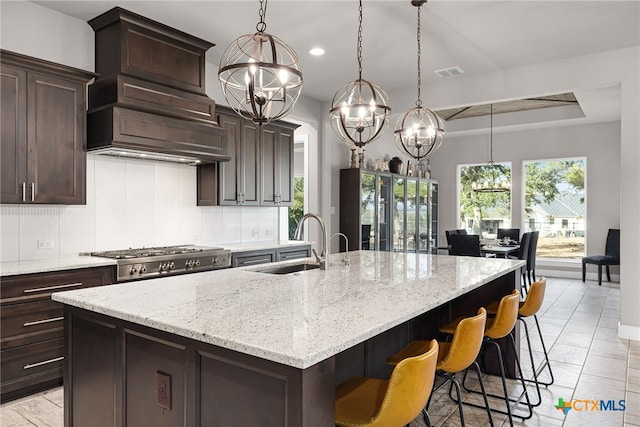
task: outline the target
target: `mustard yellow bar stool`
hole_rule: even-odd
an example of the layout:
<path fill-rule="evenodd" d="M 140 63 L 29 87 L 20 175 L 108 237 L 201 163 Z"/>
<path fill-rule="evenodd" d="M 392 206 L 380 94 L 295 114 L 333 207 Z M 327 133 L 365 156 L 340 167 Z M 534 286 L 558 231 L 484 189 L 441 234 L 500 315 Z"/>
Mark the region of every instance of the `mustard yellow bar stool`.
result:
<path fill-rule="evenodd" d="M 491 408 L 492 411 L 508 415 L 510 425 L 513 426 L 513 414 L 506 382 L 506 377 L 502 352 L 497 340 L 507 337 L 511 345 L 515 358 L 518 370 L 516 379 L 520 380 L 523 389 L 523 393 L 528 411 L 527 415 L 515 415 L 523 420 L 531 418 L 533 414 L 531 405 L 516 349 L 515 342 L 511 333 L 515 326 L 518 314 L 520 294 L 518 290 L 514 289 L 512 293 L 502 298 L 498 306 L 495 317 L 487 318 L 484 334 L 484 355 L 486 352 L 486 345 L 490 344 L 495 348 L 497 355 L 504 395 L 503 396 L 487 393 L 487 395 L 495 398 L 504 399 L 506 407 L 506 411 L 494 408 Z M 457 319 L 439 329 L 446 334 L 452 335 L 461 319 Z M 463 385 L 466 390 L 473 393 L 479 393 L 465 386 L 466 374 L 466 370 L 463 379 Z M 467 402 L 462 403 L 479 408 L 484 408 L 483 406 Z M 522 396 L 516 401 L 520 402 Z"/>
<path fill-rule="evenodd" d="M 541 308 L 543 303 L 546 287 L 546 278 L 542 277 L 531 285 L 524 301 L 519 302 L 518 318 L 522 323 L 527 343 L 534 379 L 532 380 L 524 378 L 524 381 L 535 383 L 538 398 L 536 403 L 531 404 L 535 407 L 541 405 L 540 385 L 548 386 L 553 384 L 554 378 L 540 326 L 537 318 L 537 314 Z M 528 317 L 533 317 L 542 345 L 544 356 L 544 360 L 540 366 L 536 368 L 533 355 L 528 326 L 524 319 Z M 498 306 L 498 301 L 488 304 L 487 310 L 489 314 L 496 313 Z M 550 377 L 549 381 L 542 381 L 538 376 L 544 372 L 546 368 Z"/>
<path fill-rule="evenodd" d="M 425 408 L 432 390 L 435 374 L 435 369 L 438 358 L 438 343 L 435 339 L 427 344 L 424 352 L 402 361 L 395 366 L 389 380 L 361 377 L 351 378 L 336 387 L 335 410 L 335 421 L 337 426 L 362 427 L 400 427 L 408 424 L 422 413 L 426 423 L 431 425 Z"/>
<path fill-rule="evenodd" d="M 439 351 L 436 369 L 437 376 L 445 380 L 436 386 L 434 393 L 449 382 L 449 396 L 455 386 L 457 399 L 452 399 L 457 402 L 462 426 L 464 427 L 465 423 L 461 399 L 460 386 L 455 376 L 456 373 L 465 370 L 471 366 L 475 367 L 483 394 L 490 425 L 494 425 L 479 366 L 476 361 L 483 341 L 486 319 L 486 312 L 485 308 L 480 308 L 476 316 L 463 319 L 456 326 L 451 342 L 439 342 Z M 399 352 L 387 359 L 387 364 L 398 365 L 404 360 L 422 352 L 430 345 L 428 341 L 417 340 L 410 343 Z M 427 411 L 431 401 L 432 393 L 427 403 Z"/>

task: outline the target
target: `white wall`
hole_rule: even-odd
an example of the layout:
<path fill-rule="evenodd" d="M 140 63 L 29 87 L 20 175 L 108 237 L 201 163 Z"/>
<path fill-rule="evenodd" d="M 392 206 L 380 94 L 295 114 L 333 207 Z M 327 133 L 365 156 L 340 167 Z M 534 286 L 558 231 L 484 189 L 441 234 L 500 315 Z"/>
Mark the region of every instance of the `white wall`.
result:
<path fill-rule="evenodd" d="M 99 250 L 120 249 L 131 247 L 194 244 L 213 246 L 234 243 L 264 241 L 277 239 L 278 227 L 278 207 L 196 207 L 196 167 L 170 163 L 124 159 L 88 154 L 87 159 L 87 204 L 83 206 L 33 205 L 0 205 L 1 236 L 0 261 L 14 261 L 49 258 Z M 38 240 L 53 240 L 53 249 L 38 249 Z"/>

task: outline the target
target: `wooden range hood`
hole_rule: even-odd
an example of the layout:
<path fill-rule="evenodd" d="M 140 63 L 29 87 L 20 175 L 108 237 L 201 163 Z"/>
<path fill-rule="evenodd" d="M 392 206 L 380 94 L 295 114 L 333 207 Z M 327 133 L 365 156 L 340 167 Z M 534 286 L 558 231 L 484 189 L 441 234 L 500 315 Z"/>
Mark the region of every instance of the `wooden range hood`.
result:
<path fill-rule="evenodd" d="M 226 150 L 223 130 L 215 120 L 215 102 L 205 94 L 205 53 L 213 44 L 120 8 L 116 7 L 88 22 L 95 32 L 95 67 L 99 77 L 89 89 L 89 100 L 87 148 L 89 152 L 178 162 L 190 164 L 203 164 L 229 160 Z"/>

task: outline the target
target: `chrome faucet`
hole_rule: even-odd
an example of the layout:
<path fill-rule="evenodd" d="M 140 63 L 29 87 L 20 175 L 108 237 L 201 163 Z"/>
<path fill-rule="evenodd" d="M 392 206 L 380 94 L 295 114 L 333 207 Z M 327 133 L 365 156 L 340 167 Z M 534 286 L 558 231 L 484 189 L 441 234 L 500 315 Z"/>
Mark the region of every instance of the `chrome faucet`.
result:
<path fill-rule="evenodd" d="M 312 250 L 321 269 L 326 270 L 328 266 L 328 258 L 327 235 L 327 231 L 325 223 L 323 219 L 319 215 L 312 213 L 307 213 L 301 218 L 295 231 L 294 238 L 296 240 L 301 240 L 302 230 L 303 223 L 309 218 L 313 218 L 317 220 L 322 230 L 322 251 L 319 257 L 317 253 L 314 248 Z"/>
<path fill-rule="evenodd" d="M 340 232 L 337 232 L 332 235 L 330 240 L 331 240 L 336 236 L 342 236 L 345 240 L 345 253 L 342 259 L 342 263 L 344 266 L 348 266 L 350 262 L 349 257 L 349 243 L 348 239 L 346 235 Z"/>

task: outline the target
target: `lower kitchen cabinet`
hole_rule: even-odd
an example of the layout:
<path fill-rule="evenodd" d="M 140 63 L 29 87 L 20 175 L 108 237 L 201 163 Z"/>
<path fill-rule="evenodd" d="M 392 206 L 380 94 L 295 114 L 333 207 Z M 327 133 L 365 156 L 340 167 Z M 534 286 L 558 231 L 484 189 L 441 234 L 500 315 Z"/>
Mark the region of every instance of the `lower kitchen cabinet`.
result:
<path fill-rule="evenodd" d="M 0 292 L 0 385 L 2 402 L 26 395 L 61 384 L 64 359 L 63 350 L 64 317 L 62 304 L 52 301 L 49 296 L 54 292 L 106 285 L 113 283 L 114 267 L 109 266 L 92 268 L 2 277 L 2 286 Z"/>
<path fill-rule="evenodd" d="M 311 249 L 310 245 L 302 245 L 288 248 L 279 248 L 237 252 L 232 253 L 231 262 L 233 267 L 240 267 L 296 259 L 311 257 Z"/>

